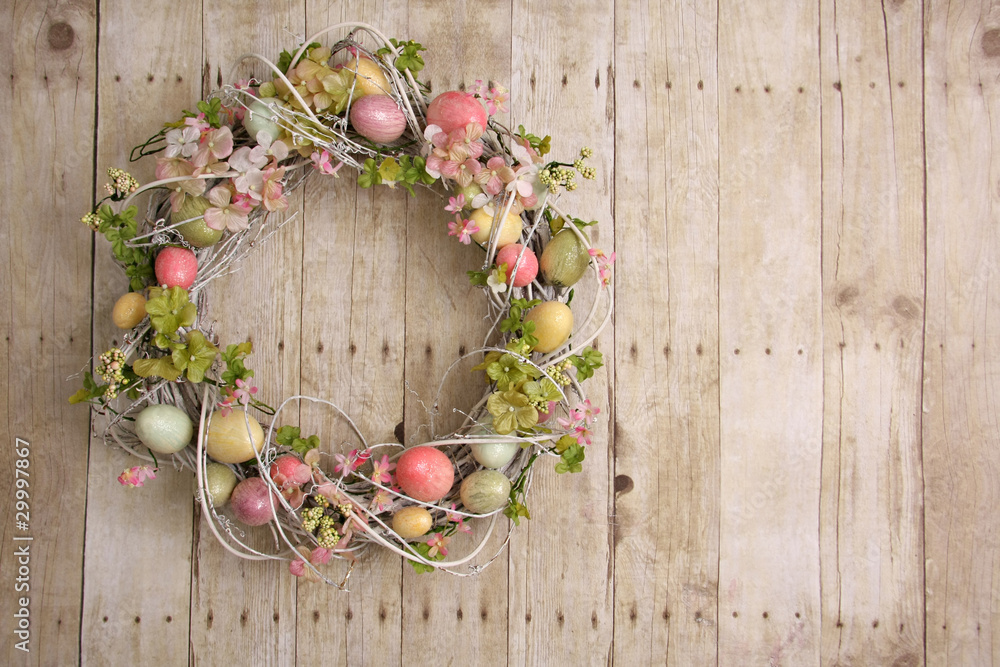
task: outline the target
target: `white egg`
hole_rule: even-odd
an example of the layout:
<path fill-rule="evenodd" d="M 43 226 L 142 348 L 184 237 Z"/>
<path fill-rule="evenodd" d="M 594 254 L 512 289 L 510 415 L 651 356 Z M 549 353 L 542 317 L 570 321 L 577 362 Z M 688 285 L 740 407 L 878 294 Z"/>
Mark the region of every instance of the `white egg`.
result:
<path fill-rule="evenodd" d="M 485 443 L 471 444 L 472 453 L 477 462 L 487 468 L 495 469 L 500 468 L 508 464 L 515 456 L 520 449 L 520 445 L 516 442 L 489 442 Z"/>

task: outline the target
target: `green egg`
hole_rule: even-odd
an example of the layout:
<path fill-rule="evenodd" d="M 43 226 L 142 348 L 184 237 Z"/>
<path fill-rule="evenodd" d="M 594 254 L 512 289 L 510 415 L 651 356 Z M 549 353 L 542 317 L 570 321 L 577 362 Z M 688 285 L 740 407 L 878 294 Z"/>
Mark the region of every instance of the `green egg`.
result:
<path fill-rule="evenodd" d="M 269 135 L 272 142 L 282 136 L 282 128 L 270 119 L 274 116 L 273 110 L 268 105 L 280 105 L 280 101 L 275 98 L 263 98 L 249 104 L 245 113 L 243 123 L 250 137 L 256 139 L 259 132 L 264 131 Z"/>
<path fill-rule="evenodd" d="M 216 462 L 211 462 L 206 465 L 205 473 L 207 478 L 206 489 L 210 496 L 214 507 L 220 507 L 228 501 L 237 483 L 237 477 L 230 467 L 224 464 Z"/>
<path fill-rule="evenodd" d="M 483 514 L 490 513 L 503 507 L 507 502 L 511 487 L 510 480 L 503 474 L 495 470 L 484 469 L 473 473 L 462 482 L 460 489 L 461 500 L 466 509 L 472 513 Z"/>
<path fill-rule="evenodd" d="M 136 418 L 135 423 L 135 433 L 145 446 L 154 452 L 164 454 L 173 454 L 185 448 L 191 441 L 193 434 L 193 423 L 186 413 L 180 409 L 172 405 L 153 404 L 142 410 Z"/>

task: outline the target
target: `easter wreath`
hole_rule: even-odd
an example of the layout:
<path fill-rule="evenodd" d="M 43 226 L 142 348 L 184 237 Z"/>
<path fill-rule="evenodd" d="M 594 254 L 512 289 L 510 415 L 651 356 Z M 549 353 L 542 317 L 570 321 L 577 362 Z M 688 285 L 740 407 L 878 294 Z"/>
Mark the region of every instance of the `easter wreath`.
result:
<path fill-rule="evenodd" d="M 82 221 L 106 238 L 131 287 L 116 303 L 111 318 L 125 333 L 121 344 L 101 355 L 71 402 L 88 402 L 106 419 L 103 440 L 149 462 L 126 469 L 118 479 L 124 486 L 141 487 L 165 459 L 197 473 L 199 501 L 213 533 L 226 549 L 246 559 L 286 559 L 293 574 L 345 588 L 351 569 L 337 582 L 319 569 L 334 557 L 353 563 L 365 548 L 376 544 L 407 558 L 419 572 L 441 569 L 463 577 L 477 573 L 499 555 L 473 566 L 502 514 L 515 524 L 530 515 L 524 503 L 537 458 L 554 456 L 556 473 L 580 472 L 598 409 L 590 404 L 581 385 L 602 363 L 601 353 L 588 346 L 610 321 L 613 303 L 609 285 L 614 258 L 591 246 L 587 222 L 563 212 L 557 202 L 560 191 L 576 189 L 576 177 L 595 178 L 586 147 L 572 163 L 546 161 L 550 140 L 504 126 L 492 116 L 506 107 L 507 90 L 478 81 L 471 92 L 449 91 L 434 97 L 415 77 L 423 67 L 420 43 L 390 39 L 371 26 L 355 23 L 328 27 L 274 63 L 254 54 L 274 76 L 226 85 L 132 151 L 131 161 L 156 155 L 156 180 L 142 186 L 124 170 L 109 168 L 108 195 Z M 449 235 L 486 251 L 482 267 L 468 272 L 471 284 L 483 288 L 493 329 L 483 348 L 464 355 L 449 368 L 475 356 L 489 386 L 458 430 L 411 448 L 397 443 L 369 444 L 349 416 L 332 402 L 309 396 L 291 396 L 275 409 L 258 399 L 248 364 L 250 341 L 223 346 L 199 317 L 205 303 L 204 286 L 225 273 L 286 222 L 287 195 L 313 173 L 335 175 L 345 166 L 357 171 L 359 186 L 448 187 Z M 304 436 L 298 427 L 278 424 L 282 409 L 294 399 L 323 403 L 350 426 L 360 445 L 348 453 L 324 452 L 318 435 Z M 449 541 L 474 518 L 491 520 L 481 539 L 464 557 L 447 559 Z M 589 273 L 597 286 L 583 322 L 574 322 L 572 286 Z M 275 547 L 269 553 L 251 547 L 241 526 L 270 526 Z M 346 36 L 328 48 L 316 41 L 332 31 L 347 29 Z M 144 216 L 133 202 L 140 193 L 149 196 Z M 271 417 L 266 432 L 257 419 Z"/>

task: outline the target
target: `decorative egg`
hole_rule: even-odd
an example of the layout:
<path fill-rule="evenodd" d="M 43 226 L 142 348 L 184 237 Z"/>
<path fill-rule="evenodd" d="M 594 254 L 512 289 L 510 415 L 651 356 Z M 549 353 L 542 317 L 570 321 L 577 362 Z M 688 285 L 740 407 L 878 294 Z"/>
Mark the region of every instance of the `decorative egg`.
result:
<path fill-rule="evenodd" d="M 548 353 L 556 350 L 566 343 L 572 331 L 573 325 L 573 315 L 571 310 L 566 304 L 556 301 L 546 301 L 529 310 L 524 319 L 535 323 L 534 335 L 538 338 L 538 343 L 534 348 L 536 352 Z"/>
<path fill-rule="evenodd" d="M 193 433 L 193 423 L 187 414 L 176 406 L 163 404 L 153 404 L 143 409 L 135 419 L 135 433 L 145 446 L 154 452 L 162 454 L 173 454 L 185 448 L 191 441 Z"/>
<path fill-rule="evenodd" d="M 112 312 L 112 320 L 116 327 L 127 330 L 133 328 L 143 321 L 146 315 L 145 305 L 146 301 L 144 296 L 136 292 L 130 292 L 121 296 L 116 302 Z"/>
<path fill-rule="evenodd" d="M 583 276 L 590 262 L 590 256 L 583 243 L 572 230 L 566 229 L 556 234 L 543 249 L 539 264 L 542 275 L 546 282 L 552 285 L 566 287 L 573 285 Z"/>
<path fill-rule="evenodd" d="M 184 203 L 181 208 L 171 213 L 171 222 L 178 225 L 175 229 L 185 241 L 195 247 L 201 248 L 213 245 L 223 237 L 223 230 L 217 230 L 208 226 L 203 217 L 204 212 L 213 205 L 203 196 L 185 197 Z"/>
<path fill-rule="evenodd" d="M 478 226 L 479 230 L 471 235 L 473 240 L 484 245 L 488 243 L 490 238 L 494 217 L 492 208 L 483 207 L 473 211 L 469 219 Z M 497 248 L 502 248 L 519 240 L 523 226 L 520 216 L 508 214 L 499 233 L 497 241 Z"/>
<path fill-rule="evenodd" d="M 179 286 L 184 289 L 190 288 L 196 278 L 198 266 L 196 257 L 190 249 L 171 246 L 162 249 L 155 260 L 155 273 L 158 285 L 169 287 Z"/>
<path fill-rule="evenodd" d="M 537 275 L 538 267 L 538 262 L 534 252 L 530 249 L 518 243 L 512 243 L 500 249 L 496 256 L 495 262 L 499 267 L 502 263 L 507 265 L 508 283 L 512 282 L 514 287 L 524 287 L 530 284 Z"/>
<path fill-rule="evenodd" d="M 437 502 L 449 492 L 454 482 L 454 467 L 448 456 L 436 448 L 429 446 L 420 446 L 406 450 L 397 461 L 396 472 L 397 482 L 405 494 L 422 502 Z"/>
<path fill-rule="evenodd" d="M 392 529 L 401 537 L 405 539 L 411 539 L 424 535 L 432 526 L 433 520 L 429 511 L 422 507 L 418 506 L 408 506 L 400 510 L 393 516 L 392 523 Z"/>
<path fill-rule="evenodd" d="M 486 468 L 498 469 L 504 466 L 511 462 L 520 449 L 520 445 L 516 442 L 479 442 L 471 445 L 471 451 L 476 461 Z"/>
<path fill-rule="evenodd" d="M 470 475 L 461 483 L 460 492 L 462 503 L 469 512 L 480 514 L 490 513 L 501 508 L 507 503 L 511 487 L 510 480 L 503 474 L 495 470 L 479 470 Z"/>
<path fill-rule="evenodd" d="M 365 96 L 388 96 L 392 89 L 391 85 L 379 65 L 363 55 L 360 59 L 353 58 L 344 65 L 344 69 L 352 72 L 357 71 L 357 82 L 354 95 L 355 99 Z"/>
<path fill-rule="evenodd" d="M 384 95 L 365 96 L 353 102 L 350 112 L 351 124 L 358 133 L 375 143 L 382 144 L 391 142 L 399 138 L 406 128 L 406 122 L 405 115 L 392 98 Z"/>
<path fill-rule="evenodd" d="M 237 484 L 231 495 L 231 507 L 234 515 L 237 520 L 249 526 L 259 526 L 268 523 L 274 516 L 272 506 L 271 491 L 266 481 L 258 477 L 253 477 L 244 480 Z M 272 504 L 275 508 L 280 507 L 280 501 L 275 497 Z"/>
<path fill-rule="evenodd" d="M 210 496 L 214 507 L 220 507 L 228 501 L 238 481 L 236 475 L 229 466 L 216 462 L 210 462 L 206 465 L 205 472 L 207 478 L 206 485 L 206 489 Z"/>
<path fill-rule="evenodd" d="M 450 132 L 456 129 L 465 127 L 471 123 L 478 123 L 484 130 L 487 126 L 487 116 L 485 108 L 476 98 L 464 92 L 456 91 L 449 91 L 437 96 L 428 106 L 427 113 L 427 125 L 438 125 L 443 131 Z"/>
<path fill-rule="evenodd" d="M 206 453 L 215 460 L 224 463 L 240 463 L 253 459 L 263 446 L 264 436 L 261 426 L 253 417 L 240 410 L 233 410 L 224 418 L 220 410 L 213 413 L 206 441 Z M 249 431 L 246 423 L 244 419 L 249 421 Z"/>
<path fill-rule="evenodd" d="M 261 98 L 250 103 L 244 115 L 243 124 L 250 137 L 256 139 L 259 132 L 264 131 L 273 142 L 283 135 L 282 128 L 270 119 L 276 115 L 269 105 L 280 106 L 280 101 L 275 98 Z"/>

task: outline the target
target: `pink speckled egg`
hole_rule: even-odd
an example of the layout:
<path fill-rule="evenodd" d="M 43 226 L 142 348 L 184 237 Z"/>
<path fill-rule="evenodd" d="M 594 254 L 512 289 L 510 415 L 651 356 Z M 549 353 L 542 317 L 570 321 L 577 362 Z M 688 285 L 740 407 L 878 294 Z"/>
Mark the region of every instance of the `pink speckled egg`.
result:
<path fill-rule="evenodd" d="M 187 290 L 193 283 L 197 274 L 198 266 L 196 257 L 192 251 L 186 248 L 169 246 L 161 250 L 155 261 L 155 273 L 158 285 L 170 287 L 178 286 Z"/>
<path fill-rule="evenodd" d="M 399 138 L 406 128 L 406 120 L 402 111 L 391 97 L 384 95 L 367 95 L 352 102 L 350 113 L 351 124 L 358 133 L 375 143 L 383 144 L 391 142 Z"/>
<path fill-rule="evenodd" d="M 444 132 L 450 132 L 455 129 L 462 128 L 471 123 L 478 123 L 484 130 L 487 125 L 487 114 L 482 104 L 475 98 L 463 92 L 457 91 L 449 91 L 438 96 L 428 105 L 427 116 L 427 123 L 439 126 Z"/>
<path fill-rule="evenodd" d="M 436 502 L 445 496 L 450 490 L 454 482 L 454 467 L 448 456 L 436 448 L 428 446 L 419 446 L 405 451 L 397 462 L 396 473 L 398 484 L 407 495 L 422 502 Z"/>
<path fill-rule="evenodd" d="M 513 287 L 524 287 L 530 284 L 536 277 L 538 270 L 538 262 L 535 254 L 530 248 L 526 248 L 520 244 L 514 243 L 505 246 L 498 251 L 495 261 L 498 267 L 503 264 L 507 265 L 508 284 L 513 279 Z M 512 268 L 516 266 L 516 271 Z"/>

